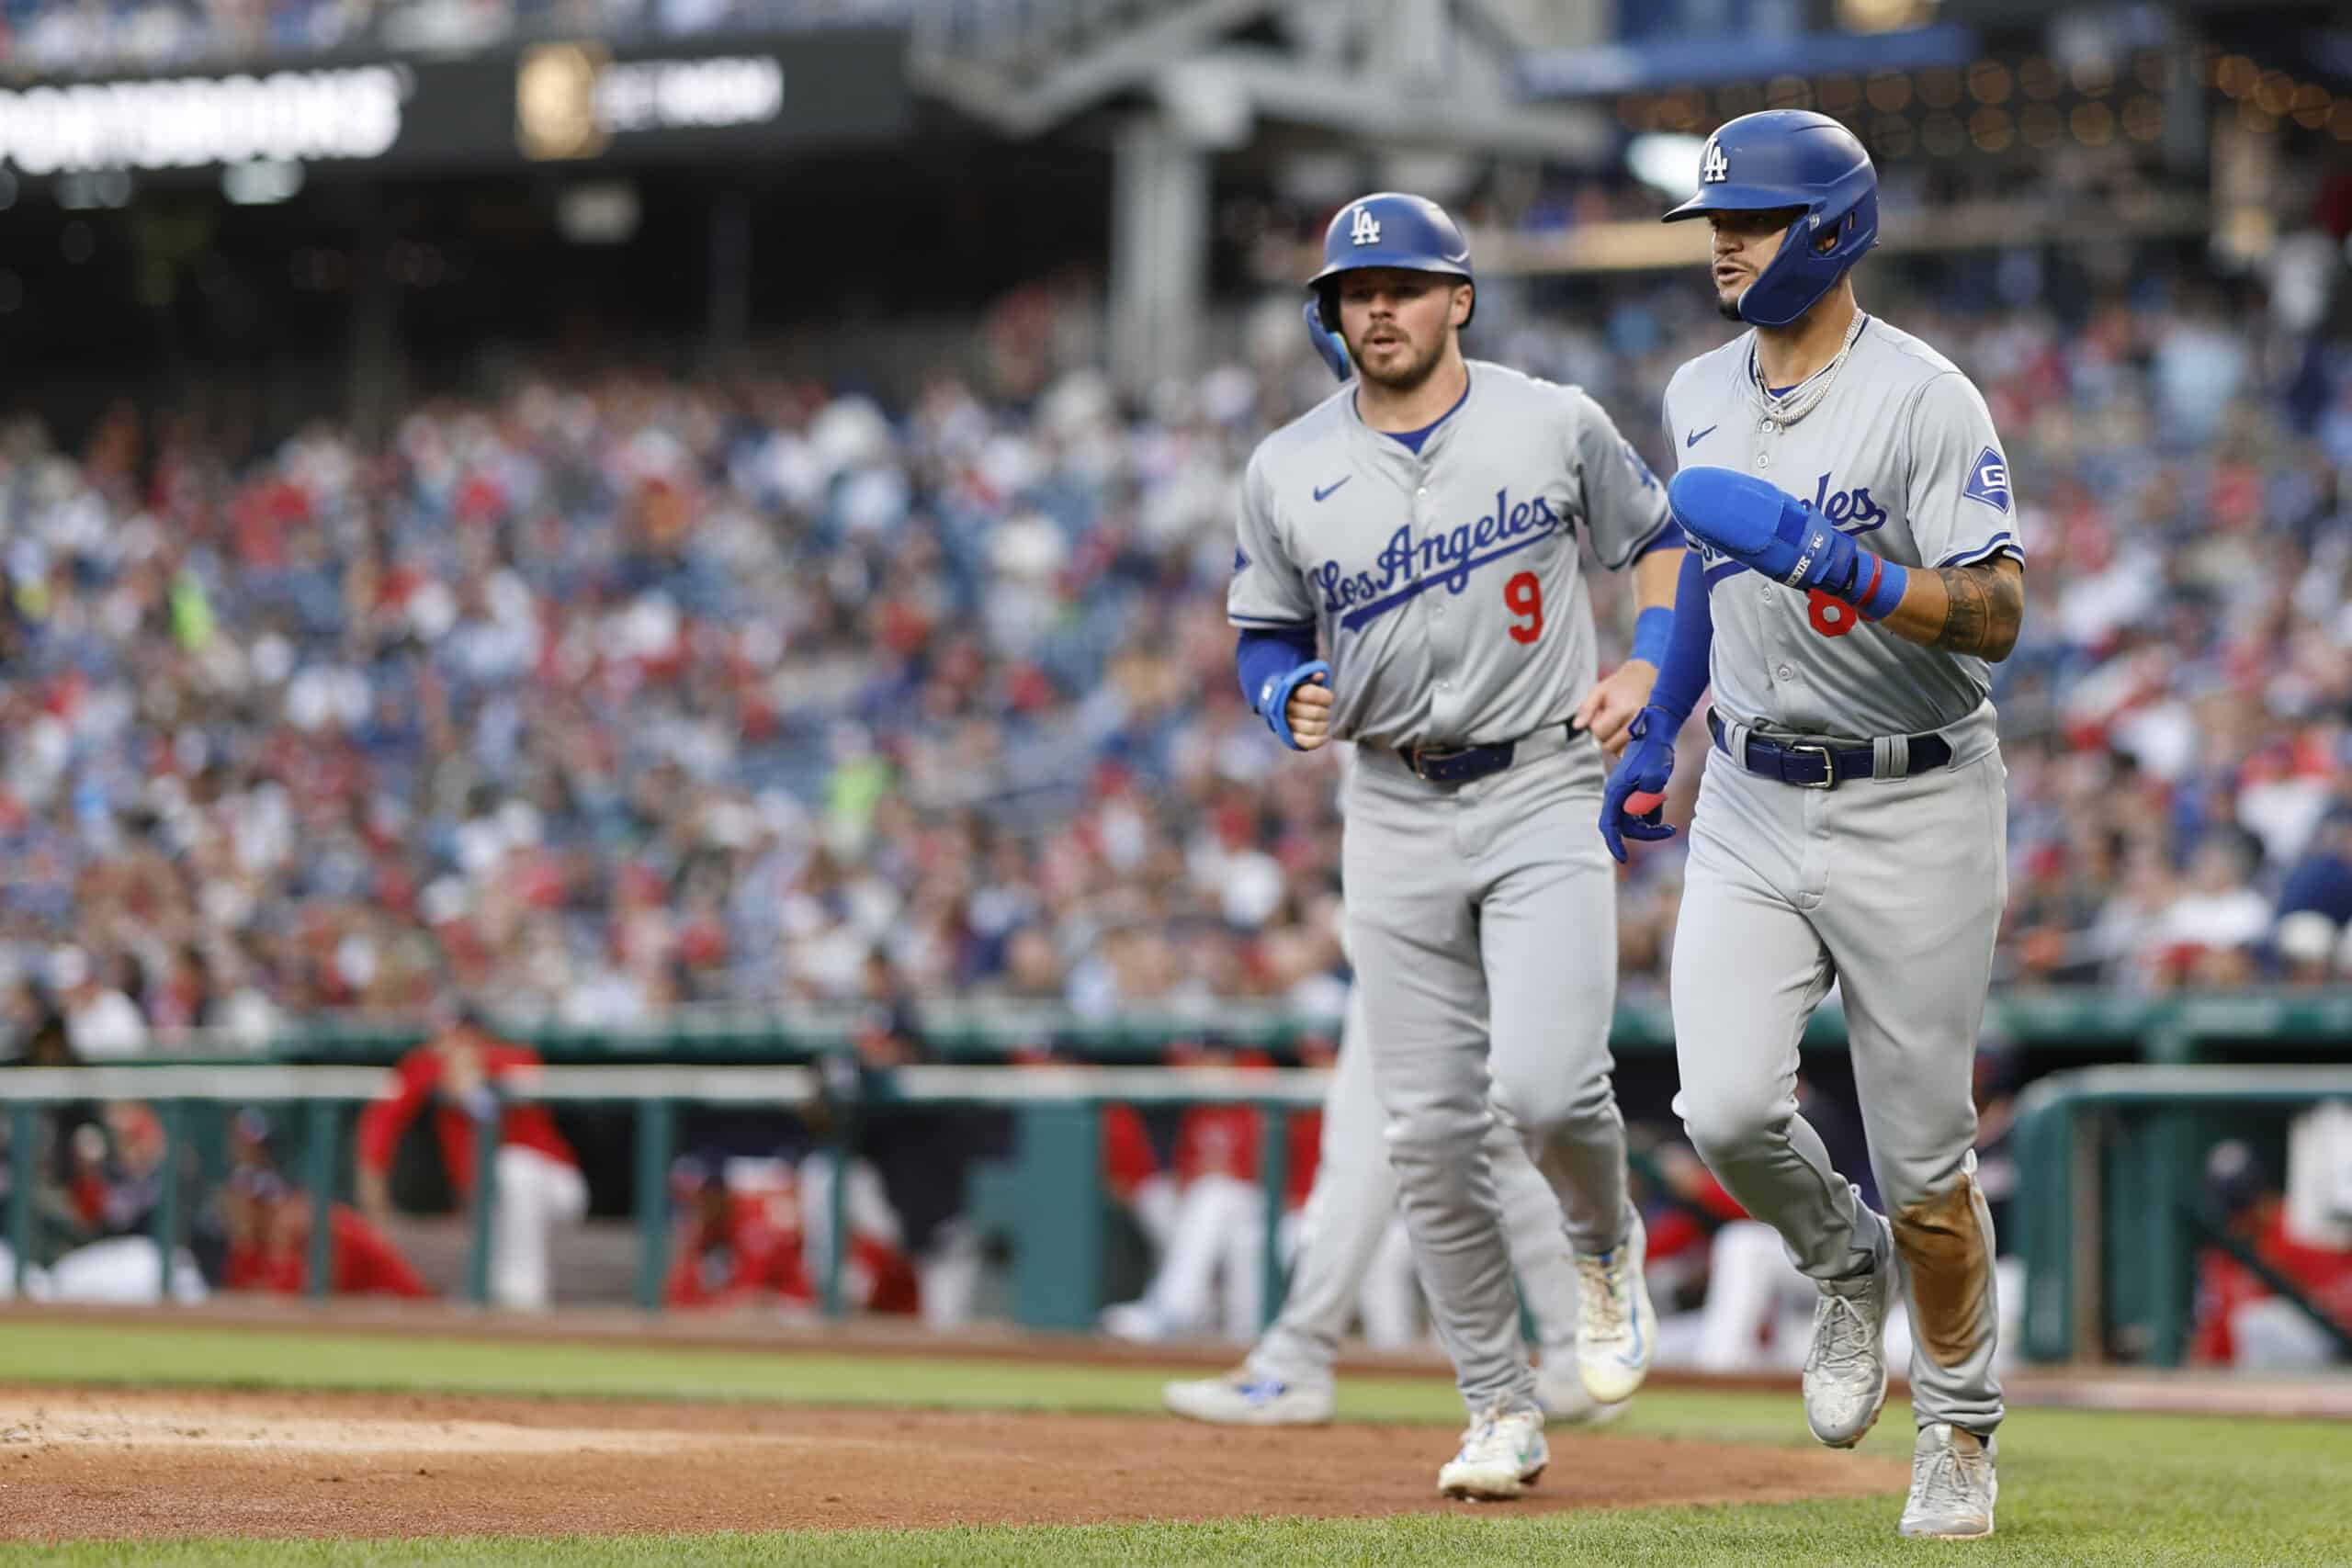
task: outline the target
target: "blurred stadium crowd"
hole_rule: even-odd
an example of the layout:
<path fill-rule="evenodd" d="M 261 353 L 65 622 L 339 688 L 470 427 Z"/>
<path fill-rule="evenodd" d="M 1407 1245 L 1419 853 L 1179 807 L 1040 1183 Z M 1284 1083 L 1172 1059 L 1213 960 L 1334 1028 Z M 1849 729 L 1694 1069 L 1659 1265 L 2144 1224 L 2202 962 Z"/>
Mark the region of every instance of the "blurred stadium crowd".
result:
<path fill-rule="evenodd" d="M 877 949 L 911 995 L 1064 999 L 1088 1017 L 1245 996 L 1340 1010 L 1335 761 L 1285 758 L 1238 696 L 1222 607 L 1238 467 L 1259 434 L 1330 388 L 1290 332 L 1261 334 L 1255 353 L 1132 409 L 1057 347 L 1052 305 L 1000 314 L 996 366 L 1017 394 L 941 372 L 902 408 L 808 382 L 609 376 L 415 406 L 379 448 L 324 421 L 242 460 L 193 423 L 120 410 L 71 453 L 28 420 L 0 431 L 0 721 L 14 739 L 0 764 L 0 953 L 17 1040 L 54 996 L 84 1055 L 120 1054 L 203 1025 L 255 1036 L 277 1020 L 336 1010 L 414 1014 L 454 986 L 515 1021 L 625 1026 L 677 1007 L 858 998 Z M 1988 394 L 2018 473 L 2033 597 L 2024 643 L 1998 674 L 2010 775 L 2014 896 L 2001 977 L 2146 988 L 2352 974 L 2352 359 L 2185 268 L 2150 269 L 2074 320 L 1995 297 L 1968 310 L 1898 289 L 1884 267 L 1864 301 L 1951 350 Z M 1673 366 L 1724 331 L 1690 288 L 1657 283 L 1475 349 L 1588 385 L 1656 459 L 1657 391 Z M 1678 845 L 1633 869 L 1621 942 L 1629 988 L 1660 980 L 1677 887 Z M 1606 658 L 1619 657 L 1629 607 L 1608 580 L 1596 592 Z"/>

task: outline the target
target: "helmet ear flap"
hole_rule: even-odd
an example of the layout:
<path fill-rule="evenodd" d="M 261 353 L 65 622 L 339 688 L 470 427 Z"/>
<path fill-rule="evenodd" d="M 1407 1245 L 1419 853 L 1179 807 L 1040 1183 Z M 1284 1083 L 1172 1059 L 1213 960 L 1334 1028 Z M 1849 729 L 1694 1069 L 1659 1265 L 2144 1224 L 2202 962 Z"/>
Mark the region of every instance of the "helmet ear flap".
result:
<path fill-rule="evenodd" d="M 1326 330 L 1338 337 L 1340 332 L 1340 320 L 1336 282 L 1327 282 L 1317 285 L 1316 291 L 1319 319 Z"/>

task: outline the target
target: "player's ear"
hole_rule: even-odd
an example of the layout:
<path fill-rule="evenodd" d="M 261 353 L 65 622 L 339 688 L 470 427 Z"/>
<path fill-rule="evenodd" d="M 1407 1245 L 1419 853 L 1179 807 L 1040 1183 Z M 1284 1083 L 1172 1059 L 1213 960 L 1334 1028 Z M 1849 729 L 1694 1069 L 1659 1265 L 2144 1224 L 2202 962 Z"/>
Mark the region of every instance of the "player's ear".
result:
<path fill-rule="evenodd" d="M 1456 330 L 1464 325 L 1471 315 L 1475 303 L 1475 285 L 1464 283 L 1456 286 L 1452 293 L 1450 322 Z"/>

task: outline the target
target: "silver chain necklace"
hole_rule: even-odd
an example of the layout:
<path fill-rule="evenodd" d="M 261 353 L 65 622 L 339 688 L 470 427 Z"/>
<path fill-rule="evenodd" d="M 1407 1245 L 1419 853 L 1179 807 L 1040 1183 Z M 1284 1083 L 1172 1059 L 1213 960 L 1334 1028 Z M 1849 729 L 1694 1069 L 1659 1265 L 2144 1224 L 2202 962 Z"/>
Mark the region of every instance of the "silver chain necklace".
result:
<path fill-rule="evenodd" d="M 1868 321 L 1867 314 L 1858 310 L 1838 354 L 1824 367 L 1782 396 L 1775 397 L 1767 387 L 1752 344 L 1748 367 L 1752 380 L 1764 405 L 1768 420 L 1784 428 L 1799 421 L 1826 397 Z"/>

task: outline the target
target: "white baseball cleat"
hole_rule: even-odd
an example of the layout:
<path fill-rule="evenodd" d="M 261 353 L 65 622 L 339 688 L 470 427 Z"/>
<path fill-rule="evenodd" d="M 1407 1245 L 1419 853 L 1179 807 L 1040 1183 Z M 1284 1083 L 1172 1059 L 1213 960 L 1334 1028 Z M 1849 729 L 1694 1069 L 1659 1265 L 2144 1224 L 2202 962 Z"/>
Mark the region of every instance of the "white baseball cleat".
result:
<path fill-rule="evenodd" d="M 1162 1387 L 1165 1408 L 1179 1416 L 1213 1424 L 1271 1427 L 1328 1424 L 1334 1416 L 1335 1401 L 1331 1385 L 1302 1385 L 1257 1376 L 1245 1367 L 1219 1379 L 1170 1382 Z"/>
<path fill-rule="evenodd" d="M 1536 1378 L 1535 1395 L 1551 1424 L 1595 1427 L 1609 1424 L 1630 1409 L 1630 1401 L 1606 1404 L 1596 1402 L 1585 1387 L 1572 1345 L 1546 1350 Z"/>
<path fill-rule="evenodd" d="M 1097 1321 L 1101 1329 L 1115 1337 L 1136 1343 L 1155 1343 L 1170 1337 L 1168 1326 L 1147 1301 L 1136 1301 L 1111 1304 L 1102 1309 Z"/>
<path fill-rule="evenodd" d="M 1629 1398 L 1646 1377 L 1655 1349 L 1656 1318 L 1645 1280 L 1645 1229 L 1638 1213 L 1629 1210 L 1624 1238 L 1610 1253 L 1573 1255 L 1579 1280 L 1577 1363 L 1583 1385 L 1597 1403 L 1612 1405 Z"/>
<path fill-rule="evenodd" d="M 1465 1431 L 1458 1455 L 1441 1469 L 1437 1486 L 1442 1495 L 1455 1498 L 1492 1501 L 1516 1499 L 1540 1476 L 1549 1462 L 1542 1413 L 1536 1410 L 1505 1411 L 1498 1405 L 1485 1410 Z"/>
<path fill-rule="evenodd" d="M 1937 1539 L 1977 1539 L 1994 1534 L 1994 1509 L 1997 1491 L 1996 1442 L 1944 1422 L 1921 1428 L 1916 1441 L 1912 1486 L 1898 1529 L 1905 1537 Z"/>
<path fill-rule="evenodd" d="M 1852 1279 L 1820 1282 L 1803 1382 L 1806 1419 L 1815 1438 L 1828 1447 L 1845 1449 L 1857 1445 L 1877 1421 L 1884 1402 L 1889 1376 L 1884 1349 L 1885 1330 L 1895 1292 L 1896 1270 L 1884 1232 L 1869 1270 Z"/>

